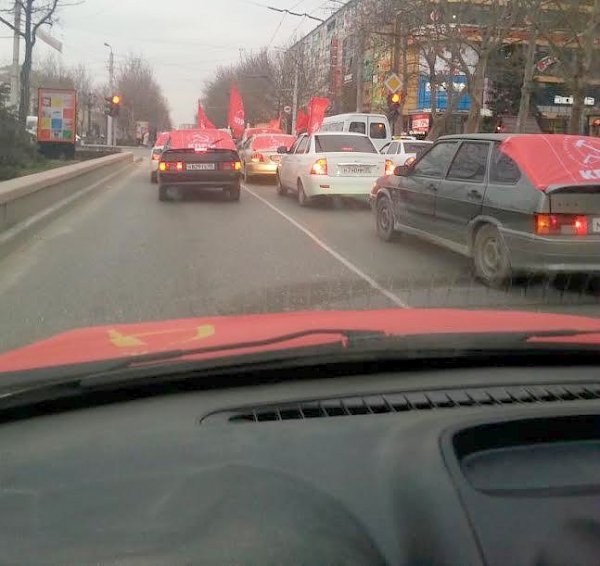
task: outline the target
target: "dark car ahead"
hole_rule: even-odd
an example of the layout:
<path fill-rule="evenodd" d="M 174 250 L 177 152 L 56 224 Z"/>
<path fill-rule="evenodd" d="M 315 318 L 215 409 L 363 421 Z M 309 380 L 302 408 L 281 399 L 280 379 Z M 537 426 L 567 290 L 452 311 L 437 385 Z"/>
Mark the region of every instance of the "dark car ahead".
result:
<path fill-rule="evenodd" d="M 396 167 L 395 174 L 378 178 L 371 193 L 371 202 L 375 212 L 377 231 L 382 240 L 390 240 L 396 231 L 412 233 L 472 258 L 476 275 L 487 284 L 493 286 L 503 285 L 515 275 L 522 273 L 571 273 L 600 274 L 600 139 L 582 136 L 552 135 L 464 134 L 442 137 L 410 167 Z"/>
<path fill-rule="evenodd" d="M 236 201 L 240 198 L 241 163 L 231 136 L 225 132 L 214 129 L 198 129 L 196 130 L 176 130 L 171 132 L 161 155 L 158 167 L 159 200 L 163 201 L 178 198 L 183 191 L 198 189 L 212 189 L 223 190 L 229 200 Z"/>

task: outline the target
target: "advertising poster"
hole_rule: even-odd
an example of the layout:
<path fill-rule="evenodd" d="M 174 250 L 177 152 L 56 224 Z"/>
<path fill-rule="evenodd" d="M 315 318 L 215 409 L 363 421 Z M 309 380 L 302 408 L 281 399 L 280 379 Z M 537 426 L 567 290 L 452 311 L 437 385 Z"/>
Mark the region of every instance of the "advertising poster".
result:
<path fill-rule="evenodd" d="M 37 140 L 40 142 L 75 143 L 76 104 L 76 91 L 72 89 L 64 89 L 38 88 L 38 117 Z"/>

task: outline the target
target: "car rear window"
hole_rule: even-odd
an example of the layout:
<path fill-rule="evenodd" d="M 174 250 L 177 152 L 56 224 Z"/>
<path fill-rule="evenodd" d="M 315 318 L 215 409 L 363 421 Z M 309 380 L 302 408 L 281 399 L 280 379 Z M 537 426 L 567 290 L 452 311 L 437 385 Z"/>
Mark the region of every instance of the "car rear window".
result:
<path fill-rule="evenodd" d="M 375 139 L 387 139 L 387 129 L 385 123 L 377 121 L 375 122 L 370 122 L 369 129 L 369 134 L 370 138 Z"/>
<path fill-rule="evenodd" d="M 353 152 L 378 153 L 372 142 L 365 136 L 337 135 L 317 136 L 315 138 L 315 149 L 317 153 L 334 152 Z"/>
<path fill-rule="evenodd" d="M 366 132 L 366 126 L 365 122 L 351 122 L 349 126 L 349 131 L 351 132 L 365 134 Z"/>
<path fill-rule="evenodd" d="M 405 153 L 413 153 L 419 155 L 424 151 L 432 145 L 427 143 L 411 142 L 404 142 L 404 149 Z"/>
<path fill-rule="evenodd" d="M 219 130 L 205 129 L 200 129 L 196 130 L 175 130 L 170 133 L 168 145 L 168 149 L 177 149 L 192 148 L 198 151 L 205 151 L 209 148 L 235 150 L 235 145 L 231 137 L 228 133 Z"/>
<path fill-rule="evenodd" d="M 254 138 L 251 144 L 251 148 L 257 150 L 269 150 L 276 151 L 279 147 L 284 146 L 289 149 L 295 141 L 295 137 L 290 135 L 261 135 Z"/>

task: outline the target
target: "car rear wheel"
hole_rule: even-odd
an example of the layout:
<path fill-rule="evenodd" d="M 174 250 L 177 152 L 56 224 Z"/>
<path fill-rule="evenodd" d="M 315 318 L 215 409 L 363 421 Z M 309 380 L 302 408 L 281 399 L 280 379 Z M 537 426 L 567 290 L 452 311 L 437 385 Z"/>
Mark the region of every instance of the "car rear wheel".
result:
<path fill-rule="evenodd" d="M 159 201 L 165 202 L 170 200 L 169 196 L 167 193 L 167 187 L 159 186 Z"/>
<path fill-rule="evenodd" d="M 298 178 L 297 190 L 297 194 L 298 202 L 300 206 L 305 207 L 309 205 L 309 199 L 307 196 L 303 187 L 302 181 Z"/>
<path fill-rule="evenodd" d="M 282 185 L 280 177 L 278 173 L 276 175 L 276 186 L 277 194 L 281 196 L 283 196 L 287 195 L 287 189 Z"/>
<path fill-rule="evenodd" d="M 504 242 L 497 228 L 491 225 L 485 225 L 476 232 L 473 250 L 473 261 L 475 274 L 482 282 L 491 287 L 499 288 L 507 286 L 510 282 L 512 278 L 512 272 L 509 251 Z"/>
<path fill-rule="evenodd" d="M 157 177 L 157 173 L 156 171 L 152 171 L 151 173 L 150 180 L 152 184 L 156 184 L 158 181 Z"/>
<path fill-rule="evenodd" d="M 395 237 L 394 224 L 394 215 L 391 201 L 388 197 L 384 196 L 378 198 L 376 204 L 376 227 L 378 236 L 384 241 L 391 241 Z"/>
<path fill-rule="evenodd" d="M 241 193 L 240 187 L 238 184 L 238 186 L 226 189 L 225 193 L 227 200 L 232 201 L 239 201 Z"/>

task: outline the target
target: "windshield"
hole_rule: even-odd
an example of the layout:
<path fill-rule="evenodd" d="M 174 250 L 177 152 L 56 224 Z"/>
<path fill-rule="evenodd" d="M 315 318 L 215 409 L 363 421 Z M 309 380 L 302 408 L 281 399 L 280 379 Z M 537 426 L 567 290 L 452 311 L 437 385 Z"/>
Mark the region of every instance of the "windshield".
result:
<path fill-rule="evenodd" d="M 315 145 L 317 153 L 336 152 L 352 152 L 377 153 L 377 151 L 368 137 L 364 136 L 336 135 L 317 135 L 315 138 Z"/>
<path fill-rule="evenodd" d="M 600 50 L 597 39 L 598 2 L 576 0 L 460 2 L 415 0 L 408 6 L 398 0 L 228 0 L 208 2 L 0 0 L 0 245 L 0 394 L 9 351 L 12 368 L 68 366 L 77 360 L 118 359 L 180 349 L 224 346 L 217 355 L 231 358 L 244 353 L 230 348 L 232 342 L 257 342 L 247 316 L 283 317 L 251 319 L 272 351 L 293 318 L 293 333 L 315 324 L 336 330 L 337 314 L 326 325 L 317 314 L 450 309 L 449 329 L 456 332 L 481 328 L 457 313 L 541 313 L 596 318 L 600 312 Z M 173 361 L 163 357 L 157 367 L 168 368 Z M 348 327 L 333 337 L 342 343 Z"/>

